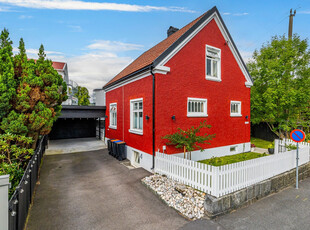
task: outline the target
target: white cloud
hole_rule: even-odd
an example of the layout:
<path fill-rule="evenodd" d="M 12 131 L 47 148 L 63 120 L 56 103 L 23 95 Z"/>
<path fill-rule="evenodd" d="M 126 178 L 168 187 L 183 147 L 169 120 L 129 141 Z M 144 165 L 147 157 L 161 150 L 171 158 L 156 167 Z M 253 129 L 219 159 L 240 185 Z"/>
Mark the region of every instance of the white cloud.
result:
<path fill-rule="evenodd" d="M 93 43 L 87 46 L 88 49 L 97 50 L 116 51 L 126 51 L 135 50 L 139 50 L 144 47 L 142 45 L 126 43 L 121 42 L 117 41 L 101 40 L 97 40 Z"/>
<path fill-rule="evenodd" d="M 81 26 L 75 25 L 68 25 L 69 28 L 71 28 L 71 32 L 82 32 L 82 30 Z"/>
<path fill-rule="evenodd" d="M 29 19 L 33 18 L 33 16 L 25 15 L 21 15 L 20 14 L 19 19 Z"/>
<path fill-rule="evenodd" d="M 245 63 L 247 63 L 253 60 L 252 58 L 253 54 L 253 52 L 245 51 L 241 51 L 243 50 L 239 51 L 241 56 L 242 56 L 243 59 Z"/>
<path fill-rule="evenodd" d="M 246 12 L 240 13 L 235 13 L 225 12 L 221 14 L 225 15 L 238 16 L 244 16 L 250 14 Z"/>
<path fill-rule="evenodd" d="M 297 13 L 301 14 L 310 14 L 310 10 L 306 11 L 301 11 Z"/>
<path fill-rule="evenodd" d="M 70 79 L 78 83 L 79 85 L 87 87 L 90 91 L 96 88 L 101 88 L 111 79 L 117 74 L 132 61 L 132 57 L 119 57 L 115 54 L 103 52 L 101 53 L 94 53 L 90 52 L 92 53 L 87 53 L 80 56 L 69 58 L 65 61 L 68 63 L 69 76 L 69 80 Z"/>
<path fill-rule="evenodd" d="M 123 4 L 118 3 L 96 2 L 88 2 L 80 0 L 0 0 L 0 2 L 16 6 L 29 8 L 46 9 L 69 10 L 106 10 L 121 11 L 138 12 L 161 11 L 169 11 L 186 12 L 193 13 L 194 11 L 188 9 L 183 7 L 173 7 L 153 6 L 145 5 Z"/>

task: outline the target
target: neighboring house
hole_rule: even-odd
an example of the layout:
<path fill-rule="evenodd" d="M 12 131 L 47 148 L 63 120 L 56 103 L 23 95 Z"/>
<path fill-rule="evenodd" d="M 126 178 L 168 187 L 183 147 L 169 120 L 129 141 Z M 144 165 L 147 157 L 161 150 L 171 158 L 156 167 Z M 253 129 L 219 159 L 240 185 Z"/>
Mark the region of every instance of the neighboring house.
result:
<path fill-rule="evenodd" d="M 62 76 L 67 85 L 67 93 L 68 99 L 64 102 L 61 104 L 66 105 L 78 105 L 78 99 L 74 95 L 77 91 L 78 84 L 75 82 L 71 80 L 69 80 L 68 70 L 67 63 L 63 62 L 54 62 L 53 60 L 52 65 L 57 72 Z"/>
<path fill-rule="evenodd" d="M 215 7 L 179 30 L 173 27 L 169 27 L 167 38 L 141 55 L 117 75 L 103 87 L 106 93 L 106 139 L 121 139 L 127 143 L 127 157 L 134 165 L 143 167 L 148 170 L 152 170 L 156 151 L 163 151 L 168 154 L 176 154 L 183 155 L 183 151 L 172 146 L 166 146 L 166 140 L 161 139 L 164 135 L 176 132 L 178 127 L 185 129 L 198 125 L 205 120 L 211 125 L 212 129 L 204 129 L 210 134 L 216 134 L 210 145 L 204 145 L 205 152 L 196 151 L 192 152 L 192 160 L 199 160 L 217 156 L 250 151 L 250 88 L 253 84 L 251 77 L 216 7 Z"/>

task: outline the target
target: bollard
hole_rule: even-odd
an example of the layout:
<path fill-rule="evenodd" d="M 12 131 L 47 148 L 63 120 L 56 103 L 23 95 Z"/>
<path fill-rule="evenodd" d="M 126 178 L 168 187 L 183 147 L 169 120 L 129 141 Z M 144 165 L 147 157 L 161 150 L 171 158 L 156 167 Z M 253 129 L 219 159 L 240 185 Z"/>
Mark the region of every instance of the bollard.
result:
<path fill-rule="evenodd" d="M 0 176 L 0 229 L 7 230 L 8 230 L 8 201 L 9 203 L 8 196 L 10 186 L 9 179 L 9 175 L 4 175 Z"/>

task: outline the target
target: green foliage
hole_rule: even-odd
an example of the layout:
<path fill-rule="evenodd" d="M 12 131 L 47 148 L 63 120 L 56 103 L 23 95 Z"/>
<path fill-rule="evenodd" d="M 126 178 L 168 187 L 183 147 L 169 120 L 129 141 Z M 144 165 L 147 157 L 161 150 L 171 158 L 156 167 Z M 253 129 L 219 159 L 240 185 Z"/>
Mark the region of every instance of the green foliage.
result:
<path fill-rule="evenodd" d="M 19 43 L 19 53 L 12 58 L 14 64 L 13 72 L 13 76 L 17 83 L 13 89 L 14 93 L 10 102 L 10 111 L 7 111 L 5 116 L 0 119 L 0 127 L 3 133 L 10 133 L 32 137 L 36 141 L 39 135 L 44 135 L 50 132 L 54 122 L 60 114 L 61 108 L 61 103 L 67 99 L 66 92 L 67 90 L 66 85 L 62 78 L 52 66 L 52 61 L 45 59 L 44 47 L 41 44 L 39 51 L 37 61 L 32 60 L 28 60 L 26 53 L 25 45 L 22 38 Z M 10 42 L 8 46 L 12 46 Z"/>
<path fill-rule="evenodd" d="M 87 88 L 85 87 L 78 86 L 77 91 L 74 96 L 76 96 L 78 99 L 78 105 L 82 105 L 87 106 L 90 104 L 89 99 L 90 98 L 89 93 Z"/>
<path fill-rule="evenodd" d="M 286 144 L 285 147 L 286 147 L 288 151 L 295 150 L 297 149 L 297 146 L 293 144 Z"/>
<path fill-rule="evenodd" d="M 66 93 L 67 87 L 62 78 L 52 66 L 52 61 L 46 59 L 43 45 L 40 46 L 38 55 L 39 57 L 37 61 L 32 60 L 28 60 L 23 39 L 20 39 L 19 46 L 19 52 L 13 57 L 13 50 L 8 31 L 5 29 L 1 32 L 0 39 L 0 168 L 0 174 L 10 174 L 10 181 L 13 186 L 13 191 L 18 183 L 22 175 L 27 164 L 33 153 L 38 137 L 49 133 L 61 110 L 61 103 L 67 99 Z"/>
<path fill-rule="evenodd" d="M 310 121 L 310 108 L 309 104 L 310 98 L 310 53 L 307 40 L 301 40 L 299 36 L 294 35 L 292 39 L 286 39 L 285 36 L 278 37 L 274 37 L 258 51 L 255 51 L 253 55 L 253 61 L 247 65 L 254 81 L 254 85 L 251 90 L 251 121 L 255 124 L 262 122 L 266 122 L 272 131 L 276 133 L 281 138 L 285 136 L 288 137 L 291 130 L 299 126 L 309 129 Z"/>
<path fill-rule="evenodd" d="M 0 121 L 8 114 L 12 106 L 11 102 L 16 92 L 15 90 L 16 84 L 14 77 L 13 54 L 12 42 L 9 38 L 9 34 L 8 30 L 4 29 L 1 33 L 0 38 Z"/>
<path fill-rule="evenodd" d="M 185 151 L 189 151 L 190 152 L 199 149 L 203 152 L 203 147 L 202 149 L 201 144 L 210 144 L 208 141 L 213 139 L 215 136 L 215 134 L 210 135 L 206 133 L 203 135 L 199 135 L 201 129 L 204 128 L 211 128 L 211 125 L 207 125 L 206 121 L 203 122 L 202 121 L 198 127 L 194 127 L 194 126 L 186 130 L 183 130 L 179 127 L 177 132 L 173 134 L 169 134 L 163 137 L 162 138 L 162 139 L 166 139 L 168 140 L 167 145 L 175 145 L 176 148 L 185 148 Z"/>
<path fill-rule="evenodd" d="M 8 175 L 9 173 L 9 180 L 11 184 L 11 187 L 9 191 L 9 196 L 10 198 L 13 194 L 21 179 L 24 173 L 24 170 L 21 166 L 20 168 L 20 163 L 14 163 L 10 164 L 6 163 L 2 162 L 4 163 L 0 163 L 0 175 Z"/>
<path fill-rule="evenodd" d="M 247 153 L 243 153 L 232 155 L 220 157 L 213 157 L 209 159 L 203 160 L 198 162 L 214 166 L 220 166 L 235 163 L 239 162 L 253 159 L 265 156 L 267 156 L 267 154 L 266 153 L 260 154 L 262 153 L 249 152 L 245 152 Z"/>
<path fill-rule="evenodd" d="M 10 176 L 11 189 L 10 190 L 10 195 L 12 195 L 22 176 L 29 160 L 33 154 L 33 149 L 29 148 L 33 142 L 32 138 L 14 134 L 7 133 L 0 135 L 0 175 L 4 175 L 9 174 Z"/>

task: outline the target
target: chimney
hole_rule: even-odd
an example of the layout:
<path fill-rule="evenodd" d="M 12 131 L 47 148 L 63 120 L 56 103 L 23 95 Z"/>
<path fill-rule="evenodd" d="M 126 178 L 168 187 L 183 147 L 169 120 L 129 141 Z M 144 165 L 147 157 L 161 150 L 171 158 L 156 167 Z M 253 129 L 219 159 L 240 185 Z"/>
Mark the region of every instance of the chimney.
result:
<path fill-rule="evenodd" d="M 167 37 L 168 37 L 179 30 L 179 29 L 172 26 L 171 25 L 167 31 Z"/>

